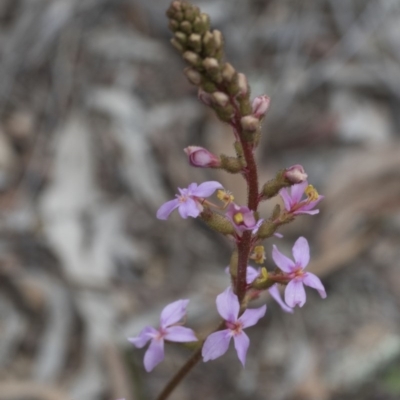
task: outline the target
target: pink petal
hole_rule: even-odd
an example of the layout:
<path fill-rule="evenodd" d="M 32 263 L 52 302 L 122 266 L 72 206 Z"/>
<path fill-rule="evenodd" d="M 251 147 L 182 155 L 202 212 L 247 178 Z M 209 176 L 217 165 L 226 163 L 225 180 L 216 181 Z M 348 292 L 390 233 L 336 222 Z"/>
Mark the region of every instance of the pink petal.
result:
<path fill-rule="evenodd" d="M 320 195 L 316 200 L 309 202 L 311 203 L 305 204 L 302 208 L 303 210 L 308 211 L 314 208 L 320 201 L 324 199 L 324 198 L 325 197 Z"/>
<path fill-rule="evenodd" d="M 191 198 L 187 198 L 186 201 L 180 203 L 178 211 L 182 218 L 187 219 L 189 216 L 195 218 L 199 215 L 201 211 L 200 210 L 196 202 Z"/>
<path fill-rule="evenodd" d="M 279 289 L 277 284 L 275 284 L 268 289 L 268 290 L 272 298 L 279 304 L 283 311 L 288 313 L 292 313 L 294 312 L 293 309 L 286 305 L 282 299 L 281 296 Z"/>
<path fill-rule="evenodd" d="M 305 290 L 302 282 L 303 281 L 294 279 L 290 281 L 285 290 L 285 302 L 286 302 L 288 306 L 294 308 L 297 304 L 301 307 L 305 304 L 306 298 Z"/>
<path fill-rule="evenodd" d="M 239 302 L 237 297 L 229 286 L 224 292 L 217 296 L 216 301 L 217 309 L 222 318 L 223 318 L 227 321 L 232 322 L 236 322 L 237 318 L 240 308 Z"/>
<path fill-rule="evenodd" d="M 189 302 L 189 300 L 178 300 L 169 304 L 162 310 L 160 318 L 160 326 L 165 329 L 167 327 L 180 321 L 184 317 L 186 313 L 186 309 Z"/>
<path fill-rule="evenodd" d="M 247 266 L 246 273 L 246 283 L 249 284 L 250 284 L 260 275 L 260 271 L 250 266 Z"/>
<path fill-rule="evenodd" d="M 244 313 L 240 316 L 239 320 L 240 322 L 241 320 L 243 329 L 254 325 L 264 316 L 267 308 L 265 304 L 262 307 L 254 309 L 246 309 Z"/>
<path fill-rule="evenodd" d="M 169 341 L 176 342 L 191 342 L 196 341 L 198 340 L 195 335 L 194 331 L 192 329 L 180 326 L 173 326 L 166 329 L 166 333 L 164 337 L 164 339 Z"/>
<path fill-rule="evenodd" d="M 284 203 L 285 209 L 288 211 L 290 211 L 292 205 L 291 204 L 291 198 L 288 192 L 288 189 L 284 188 L 282 188 L 279 192 L 279 194 L 281 197 Z"/>
<path fill-rule="evenodd" d="M 247 351 L 250 344 L 250 340 L 246 334 L 247 333 L 241 332 L 240 334 L 233 336 L 234 340 L 235 349 L 236 349 L 238 357 L 241 362 L 243 366 L 245 366 Z"/>
<path fill-rule="evenodd" d="M 310 258 L 310 251 L 308 241 L 303 237 L 299 237 L 295 243 L 292 249 L 294 259 L 297 265 L 297 266 L 301 266 L 303 269 L 308 265 Z"/>
<path fill-rule="evenodd" d="M 311 273 L 308 272 L 304 274 L 303 279 L 303 283 L 308 286 L 312 288 L 316 289 L 322 298 L 326 298 L 327 296 L 325 289 L 320 279 L 315 275 Z"/>
<path fill-rule="evenodd" d="M 168 218 L 172 211 L 178 207 L 180 203 L 178 199 L 173 199 L 175 200 L 171 200 L 163 204 L 158 210 L 156 215 L 158 219 L 165 220 Z"/>
<path fill-rule="evenodd" d="M 202 349 L 202 353 L 203 361 L 206 362 L 210 360 L 213 360 L 225 354 L 228 349 L 231 338 L 230 331 L 228 330 L 223 330 L 210 334 L 205 341 Z"/>
<path fill-rule="evenodd" d="M 208 181 L 210 182 L 205 182 L 201 184 L 191 193 L 193 196 L 200 197 L 208 197 L 212 195 L 217 189 L 223 189 L 223 188 L 222 184 L 216 181 Z"/>
<path fill-rule="evenodd" d="M 319 211 L 318 209 L 309 211 L 306 211 L 304 210 L 305 206 L 300 207 L 300 208 L 293 212 L 293 215 L 299 215 L 304 214 L 311 215 L 315 215 L 319 213 Z"/>
<path fill-rule="evenodd" d="M 308 185 L 308 182 L 306 181 L 303 182 L 298 184 L 296 184 L 291 187 L 291 191 L 292 205 L 295 204 L 299 203 L 302 197 L 304 192 Z"/>
<path fill-rule="evenodd" d="M 187 191 L 188 195 L 193 195 L 196 190 L 198 187 L 197 183 L 192 183 L 188 186 Z"/>
<path fill-rule="evenodd" d="M 158 365 L 164 358 L 164 340 L 162 339 L 153 339 L 151 342 L 149 347 L 145 354 L 144 358 L 144 362 L 145 370 L 148 372 L 152 371 L 156 365 Z"/>
<path fill-rule="evenodd" d="M 137 337 L 134 337 L 128 338 L 128 341 L 134 345 L 135 347 L 140 348 L 144 347 L 149 340 L 153 337 L 158 334 L 158 332 L 155 328 L 148 326 L 146 326 L 139 334 Z"/>
<path fill-rule="evenodd" d="M 276 246 L 277 245 L 273 245 L 272 257 L 276 265 L 283 271 L 287 273 L 290 273 L 295 267 L 295 263 L 290 259 L 280 252 Z"/>

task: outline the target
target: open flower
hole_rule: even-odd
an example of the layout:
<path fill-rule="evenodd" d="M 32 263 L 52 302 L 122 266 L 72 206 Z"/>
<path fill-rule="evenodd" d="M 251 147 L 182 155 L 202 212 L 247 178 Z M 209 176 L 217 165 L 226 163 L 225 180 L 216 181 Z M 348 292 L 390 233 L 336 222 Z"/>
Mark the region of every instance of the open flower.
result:
<path fill-rule="evenodd" d="M 186 315 L 186 308 L 189 300 L 178 300 L 168 305 L 162 310 L 160 318 L 160 328 L 156 329 L 150 326 L 146 326 L 139 334 L 137 337 L 128 338 L 129 341 L 138 348 L 144 347 L 148 341 L 151 341 L 150 345 L 145 354 L 144 359 L 144 365 L 147 372 L 149 372 L 164 359 L 164 340 L 175 342 L 192 342 L 198 340 L 192 329 L 180 326 L 179 321 Z"/>
<path fill-rule="evenodd" d="M 176 196 L 176 199 L 166 202 L 158 209 L 157 214 L 158 219 L 166 220 L 174 209 L 178 208 L 178 211 L 182 218 L 187 219 L 185 218 L 191 217 L 196 218 L 203 210 L 203 204 L 204 198 L 211 196 L 217 189 L 222 189 L 223 187 L 219 182 L 213 181 L 210 181 L 197 185 L 197 183 L 192 183 L 186 188 L 182 189 L 178 188 L 179 192 Z"/>
<path fill-rule="evenodd" d="M 263 219 L 256 221 L 253 212 L 249 208 L 244 206 L 240 206 L 234 203 L 230 203 L 228 207 L 226 214 L 227 218 L 231 221 L 235 228 L 236 232 L 240 235 L 247 230 L 251 230 L 254 235 L 257 232 L 263 221 Z"/>
<path fill-rule="evenodd" d="M 306 214 L 313 215 L 319 213 L 319 209 L 313 210 L 313 208 L 325 197 L 318 194 L 314 187 L 305 180 L 304 182 L 291 186 L 291 188 L 283 188 L 278 192 L 282 198 L 286 210 L 290 213 L 294 215 L 301 214 Z M 303 194 L 306 194 L 307 198 L 302 200 Z"/>
<path fill-rule="evenodd" d="M 215 332 L 208 336 L 202 348 L 202 354 L 204 362 L 215 359 L 225 354 L 228 349 L 232 336 L 233 338 L 236 351 L 239 359 L 244 367 L 245 364 L 247 351 L 250 343 L 250 340 L 243 330 L 248 327 L 255 325 L 265 314 L 266 310 L 266 305 L 255 309 L 248 309 L 238 318 L 240 309 L 240 305 L 237 297 L 229 286 L 224 292 L 217 296 L 216 303 L 218 312 L 225 321 L 227 329 Z"/>
<path fill-rule="evenodd" d="M 273 247 L 272 256 L 275 263 L 287 276 L 290 280 L 285 290 L 285 302 L 290 307 L 294 307 L 298 305 L 301 307 L 305 304 L 306 298 L 305 290 L 303 285 L 305 285 L 316 289 L 322 298 L 326 298 L 326 292 L 322 283 L 316 275 L 304 271 L 310 260 L 310 254 L 308 242 L 304 237 L 300 237 L 295 243 L 292 250 L 293 256 L 295 261 L 293 261 L 281 253 L 275 245 Z"/>
<path fill-rule="evenodd" d="M 279 291 L 278 284 L 275 284 L 269 288 L 268 291 L 272 298 L 277 302 L 284 312 L 291 313 L 293 313 L 293 309 L 287 305 L 285 303 L 282 299 Z M 260 269 L 256 270 L 256 269 L 250 266 L 248 266 L 246 272 L 246 280 L 247 284 L 250 284 L 256 279 L 260 276 L 261 271 Z"/>

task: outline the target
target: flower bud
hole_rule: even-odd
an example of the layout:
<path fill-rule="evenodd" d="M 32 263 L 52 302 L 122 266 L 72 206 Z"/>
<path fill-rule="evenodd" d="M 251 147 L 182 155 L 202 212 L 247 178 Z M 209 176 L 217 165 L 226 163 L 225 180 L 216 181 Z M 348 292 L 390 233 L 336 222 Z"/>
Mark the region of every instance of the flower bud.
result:
<path fill-rule="evenodd" d="M 242 117 L 241 120 L 241 125 L 244 130 L 250 132 L 256 132 L 258 129 L 260 125 L 260 123 L 259 119 L 251 115 L 247 115 L 249 116 Z"/>
<path fill-rule="evenodd" d="M 208 106 L 211 106 L 213 103 L 213 99 L 211 95 L 205 91 L 201 89 L 199 89 L 198 92 L 198 99 L 204 104 Z"/>
<path fill-rule="evenodd" d="M 223 41 L 223 37 L 221 31 L 217 30 L 213 30 L 212 35 L 213 33 L 214 42 L 217 49 L 220 49 L 222 47 Z"/>
<path fill-rule="evenodd" d="M 229 98 L 225 93 L 216 91 L 218 92 L 216 92 L 212 93 L 212 96 L 216 104 L 221 107 L 225 107 L 227 106 L 229 102 Z"/>
<path fill-rule="evenodd" d="M 176 48 L 179 52 L 183 52 L 185 50 L 183 46 L 177 39 L 173 38 L 170 41 L 174 48 Z"/>
<path fill-rule="evenodd" d="M 246 76 L 242 73 L 238 73 L 238 80 L 237 85 L 238 83 L 239 92 L 238 94 L 243 97 L 245 97 L 249 92 L 249 88 Z"/>
<path fill-rule="evenodd" d="M 188 67 L 184 69 L 184 72 L 189 81 L 193 84 L 197 86 L 201 84 L 202 78 L 201 74 L 194 69 L 195 68 Z"/>
<path fill-rule="evenodd" d="M 292 184 L 296 184 L 301 183 L 307 180 L 308 175 L 306 174 L 304 169 L 302 165 L 296 164 L 286 169 L 284 173 L 284 178 Z"/>
<path fill-rule="evenodd" d="M 201 35 L 196 33 L 193 33 L 189 36 L 188 41 L 188 42 L 192 48 L 193 48 L 196 53 L 200 53 L 201 52 L 202 44 L 202 39 Z"/>
<path fill-rule="evenodd" d="M 200 64 L 201 62 L 201 58 L 195 53 L 191 51 L 186 51 L 183 55 L 184 60 L 188 62 L 190 64 L 194 66 L 196 66 Z"/>
<path fill-rule="evenodd" d="M 186 20 L 181 23 L 180 26 L 181 31 L 189 35 L 192 33 L 192 26 L 190 22 Z"/>
<path fill-rule="evenodd" d="M 210 72 L 218 71 L 219 69 L 219 64 L 217 59 L 210 57 L 208 57 L 204 59 L 202 64 L 207 71 Z"/>
<path fill-rule="evenodd" d="M 252 105 L 252 112 L 254 116 L 261 120 L 265 115 L 267 112 L 269 108 L 270 103 L 270 99 L 268 96 L 262 95 L 263 96 L 258 96 L 253 100 Z"/>
<path fill-rule="evenodd" d="M 186 148 L 185 147 L 184 151 L 188 156 L 189 162 L 191 166 L 204 168 L 208 167 L 212 168 L 216 168 L 220 167 L 221 163 L 220 158 L 210 152 L 206 149 L 202 147 L 196 146 L 190 146 Z"/>
<path fill-rule="evenodd" d="M 233 66 L 229 63 L 225 63 L 222 70 L 222 76 L 224 80 L 230 83 L 234 78 L 236 73 L 236 72 Z"/>

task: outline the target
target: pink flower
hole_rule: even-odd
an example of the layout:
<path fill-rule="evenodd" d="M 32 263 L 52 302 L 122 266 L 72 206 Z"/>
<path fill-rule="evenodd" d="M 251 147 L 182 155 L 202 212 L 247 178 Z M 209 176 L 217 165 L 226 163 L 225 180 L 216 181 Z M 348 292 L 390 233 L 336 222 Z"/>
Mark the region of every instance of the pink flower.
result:
<path fill-rule="evenodd" d="M 229 286 L 224 292 L 217 296 L 216 303 L 218 312 L 225 321 L 227 329 L 215 332 L 208 336 L 202 348 L 202 354 L 204 362 L 215 359 L 225 354 L 228 349 L 231 339 L 233 336 L 236 351 L 239 359 L 244 367 L 245 364 L 247 351 L 250 343 L 248 336 L 244 333 L 243 329 L 254 325 L 265 315 L 266 309 L 266 305 L 256 309 L 248 309 L 238 318 L 240 309 L 240 305 L 237 297 Z"/>
<path fill-rule="evenodd" d="M 297 304 L 301 307 L 305 304 L 306 298 L 305 290 L 303 285 L 305 285 L 316 289 L 322 298 L 326 298 L 326 292 L 322 283 L 316 275 L 304 271 L 310 260 L 310 254 L 308 242 L 304 237 L 300 237 L 295 243 L 292 250 L 293 256 L 295 261 L 293 261 L 281 253 L 274 244 L 273 249 L 272 256 L 276 265 L 284 272 L 285 272 L 290 280 L 285 290 L 285 301 L 288 306 L 294 308 Z"/>
<path fill-rule="evenodd" d="M 308 175 L 306 174 L 304 169 L 302 165 L 296 164 L 286 169 L 284 173 L 284 176 L 290 183 L 295 184 L 301 183 L 307 180 Z"/>
<path fill-rule="evenodd" d="M 255 97 L 252 103 L 252 113 L 256 118 L 261 119 L 264 117 L 268 110 L 270 105 L 270 98 L 265 95 L 261 95 L 263 96 L 259 96 Z"/>
<path fill-rule="evenodd" d="M 282 299 L 277 284 L 275 284 L 269 288 L 268 291 L 272 298 L 279 304 L 283 311 L 289 313 L 293 313 L 293 309 L 286 305 Z M 246 276 L 246 280 L 247 284 L 250 284 L 256 279 L 260 276 L 260 269 L 258 270 L 250 266 L 247 267 Z"/>
<path fill-rule="evenodd" d="M 149 372 L 164 359 L 164 340 L 175 342 L 192 342 L 198 340 L 192 330 L 183 326 L 179 326 L 178 322 L 186 315 L 186 308 L 189 300 L 178 300 L 168 305 L 162 310 L 160 318 L 160 328 L 156 329 L 150 326 L 146 326 L 139 334 L 137 337 L 128 338 L 129 341 L 138 348 L 144 347 L 148 341 L 151 341 L 150 345 L 145 354 L 144 359 L 144 365 L 147 372 Z"/>
<path fill-rule="evenodd" d="M 184 150 L 188 157 L 190 165 L 196 167 L 202 167 L 202 168 L 206 167 L 217 168 L 221 166 L 221 161 L 219 157 L 210 152 L 206 149 L 202 147 L 196 146 L 190 146 L 184 149 Z"/>
<path fill-rule="evenodd" d="M 247 230 L 251 230 L 254 235 L 257 232 L 263 221 L 263 219 L 256 221 L 254 217 L 254 213 L 247 207 L 243 206 L 239 206 L 232 202 L 228 207 L 226 214 L 227 218 L 232 222 L 236 231 L 240 235 Z"/>
<path fill-rule="evenodd" d="M 178 189 L 180 193 L 176 195 L 176 199 L 164 203 L 157 211 L 157 218 L 163 220 L 167 219 L 173 210 L 177 208 L 181 217 L 185 219 L 189 217 L 189 216 L 195 218 L 203 211 L 202 201 L 207 197 L 211 196 L 217 189 L 222 189 L 223 187 L 219 182 L 213 181 L 209 181 L 198 185 L 195 183 L 191 183 L 187 189 Z"/>
<path fill-rule="evenodd" d="M 325 197 L 318 194 L 316 190 L 306 181 L 294 185 L 290 189 L 285 188 L 281 189 L 279 193 L 283 200 L 285 208 L 290 213 L 295 215 L 300 214 L 306 214 L 313 215 L 319 213 L 319 209 L 313 210 L 313 208 Z M 301 200 L 305 192 L 308 198 Z"/>

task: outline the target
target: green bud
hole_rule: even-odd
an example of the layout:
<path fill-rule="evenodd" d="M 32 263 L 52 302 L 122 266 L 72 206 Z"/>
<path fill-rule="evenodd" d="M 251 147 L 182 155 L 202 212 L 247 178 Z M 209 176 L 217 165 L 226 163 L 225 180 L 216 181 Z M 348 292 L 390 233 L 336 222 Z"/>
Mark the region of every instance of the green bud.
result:
<path fill-rule="evenodd" d="M 269 199 L 277 195 L 282 188 L 287 187 L 291 185 L 289 182 L 287 182 L 284 176 L 285 170 L 281 170 L 276 174 L 275 178 L 271 180 L 264 184 L 262 188 L 261 193 L 263 197 L 263 200 Z"/>
<path fill-rule="evenodd" d="M 180 27 L 181 31 L 188 35 L 190 35 L 192 32 L 192 25 L 187 21 L 182 21 L 184 22 L 180 23 Z"/>
<path fill-rule="evenodd" d="M 238 251 L 239 250 L 235 249 L 232 254 L 230 259 L 229 270 L 230 273 L 232 277 L 236 277 L 237 276 L 238 264 Z"/>
<path fill-rule="evenodd" d="M 180 53 L 181 51 L 181 53 L 185 51 L 185 49 L 182 44 L 178 42 L 179 41 L 174 38 L 173 37 L 170 41 L 174 48 L 175 47 Z"/>
<path fill-rule="evenodd" d="M 179 29 L 179 22 L 173 19 L 172 18 L 169 22 L 169 29 L 174 32 Z"/>
<path fill-rule="evenodd" d="M 182 45 L 186 45 L 187 44 L 187 40 L 188 38 L 186 34 L 180 31 L 176 31 L 174 35 L 174 36 L 178 42 L 182 44 Z"/>
<path fill-rule="evenodd" d="M 223 45 L 223 36 L 221 32 L 222 31 L 217 30 L 213 30 L 213 32 L 212 32 L 215 45 L 217 49 L 221 49 Z"/>
<path fill-rule="evenodd" d="M 225 217 L 207 208 L 200 214 L 200 218 L 212 229 L 216 231 L 225 235 L 234 235 L 235 230 L 231 222 Z"/>
<path fill-rule="evenodd" d="M 183 54 L 183 56 L 184 60 L 188 62 L 190 64 L 195 67 L 197 67 L 201 65 L 201 58 L 195 53 L 191 51 L 185 51 Z"/>
<path fill-rule="evenodd" d="M 224 108 L 229 104 L 229 98 L 225 93 L 217 91 L 217 92 L 212 93 L 212 96 L 216 104 L 221 107 Z"/>
<path fill-rule="evenodd" d="M 220 155 L 221 163 L 221 168 L 225 170 L 230 173 L 234 173 L 233 174 L 241 172 L 243 169 L 243 164 L 241 160 L 235 157 L 230 157 L 222 154 Z"/>
<path fill-rule="evenodd" d="M 189 37 L 188 39 L 188 43 L 190 46 L 196 53 L 200 53 L 202 48 L 202 40 L 201 35 L 196 33 L 192 33 Z"/>
<path fill-rule="evenodd" d="M 264 221 L 257 232 L 257 237 L 261 239 L 265 239 L 271 237 L 275 232 L 278 226 L 278 225 L 273 222 L 273 220 L 266 220 L 268 221 Z"/>
<path fill-rule="evenodd" d="M 189 81 L 194 85 L 198 86 L 200 85 L 202 81 L 202 77 L 200 73 L 193 68 L 189 67 L 188 67 L 184 69 L 184 72 Z"/>
<path fill-rule="evenodd" d="M 231 83 L 235 77 L 236 76 L 236 72 L 233 66 L 229 63 L 225 63 L 222 69 L 222 76 L 225 82 Z"/>

